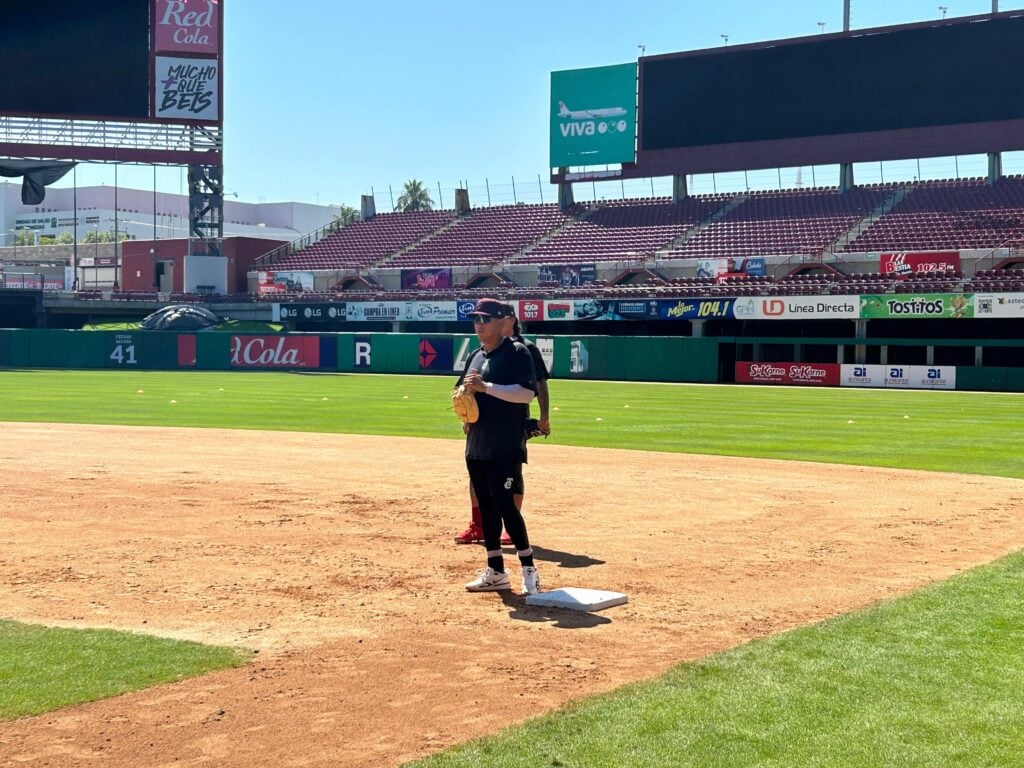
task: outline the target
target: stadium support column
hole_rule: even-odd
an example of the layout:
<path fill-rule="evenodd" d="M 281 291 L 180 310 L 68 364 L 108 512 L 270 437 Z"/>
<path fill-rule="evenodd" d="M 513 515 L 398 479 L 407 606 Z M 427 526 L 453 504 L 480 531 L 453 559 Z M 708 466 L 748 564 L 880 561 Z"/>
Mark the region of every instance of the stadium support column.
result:
<path fill-rule="evenodd" d="M 685 174 L 680 174 L 672 176 L 672 200 L 674 204 L 679 204 L 686 200 L 688 194 L 686 178 Z"/>
<path fill-rule="evenodd" d="M 842 163 L 840 166 L 840 177 L 839 184 L 840 192 L 846 192 L 853 188 L 854 184 L 854 171 L 852 163 Z"/>
<path fill-rule="evenodd" d="M 1002 168 L 1001 153 L 996 152 L 987 153 L 988 163 L 988 170 L 987 181 L 989 185 L 994 185 L 998 179 L 1002 177 Z"/>
<path fill-rule="evenodd" d="M 190 165 L 188 169 L 189 199 L 189 222 L 190 228 L 188 254 L 195 255 L 220 256 L 223 236 L 223 168 L 219 166 Z"/>
<path fill-rule="evenodd" d="M 574 197 L 572 187 L 572 183 L 567 181 L 562 181 L 558 186 L 558 202 L 561 211 L 568 211 L 574 204 Z M 564 177 L 568 171 L 568 168 L 560 167 L 558 172 Z"/>

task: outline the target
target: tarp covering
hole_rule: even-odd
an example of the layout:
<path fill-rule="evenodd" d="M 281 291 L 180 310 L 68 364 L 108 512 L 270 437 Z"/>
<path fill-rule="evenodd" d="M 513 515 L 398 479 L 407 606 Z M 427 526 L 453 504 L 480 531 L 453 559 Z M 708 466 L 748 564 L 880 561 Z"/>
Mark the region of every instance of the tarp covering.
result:
<path fill-rule="evenodd" d="M 22 192 L 21 197 L 23 205 L 35 205 L 41 203 L 45 197 L 45 186 L 53 183 L 60 179 L 75 166 L 76 162 L 66 161 L 0 160 L 0 176 L 7 177 L 16 177 L 23 176 Z"/>
<path fill-rule="evenodd" d="M 174 330 L 179 331 L 200 330 L 217 325 L 222 322 L 221 318 L 206 308 L 194 305 L 168 305 L 150 314 L 140 322 L 140 328 L 144 330 Z"/>

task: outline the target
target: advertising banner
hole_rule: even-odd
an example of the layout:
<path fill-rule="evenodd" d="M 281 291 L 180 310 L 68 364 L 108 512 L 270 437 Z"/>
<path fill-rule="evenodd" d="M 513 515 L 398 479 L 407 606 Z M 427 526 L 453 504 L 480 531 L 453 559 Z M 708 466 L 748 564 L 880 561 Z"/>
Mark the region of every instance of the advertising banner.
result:
<path fill-rule="evenodd" d="M 519 319 L 523 322 L 534 320 L 540 320 L 544 319 L 544 301 L 540 300 L 520 300 L 517 304 L 516 312 Z"/>
<path fill-rule="evenodd" d="M 415 290 L 419 289 L 434 290 L 447 290 L 451 288 L 452 282 L 452 268 L 438 268 L 434 269 L 401 269 L 401 290 Z"/>
<path fill-rule="evenodd" d="M 538 282 L 546 284 L 554 283 L 563 288 L 582 287 L 596 282 L 596 264 L 580 264 L 576 265 L 550 265 L 538 267 Z"/>
<path fill-rule="evenodd" d="M 156 0 L 154 19 L 155 35 L 155 46 L 157 51 L 209 54 L 219 54 L 220 0 Z"/>
<path fill-rule="evenodd" d="M 969 318 L 974 316 L 973 294 L 897 294 L 893 295 L 864 295 L 860 297 L 861 305 L 860 316 L 865 319 L 912 318 Z"/>
<path fill-rule="evenodd" d="M 415 319 L 415 309 L 414 302 L 390 301 L 386 302 L 346 302 L 346 320 L 355 322 L 368 321 L 407 321 Z"/>
<path fill-rule="evenodd" d="M 286 284 L 275 282 L 275 273 L 270 272 L 261 271 L 257 273 L 257 293 L 261 295 L 280 293 L 285 293 L 287 290 Z"/>
<path fill-rule="evenodd" d="M 885 388 L 919 389 L 955 389 L 956 375 L 956 370 L 954 366 L 930 366 L 897 365 L 886 367 Z"/>
<path fill-rule="evenodd" d="M 973 298 L 974 318 L 997 318 L 1024 317 L 1024 292 L 1014 294 L 975 294 Z"/>
<path fill-rule="evenodd" d="M 549 319 L 584 320 L 658 319 L 659 315 L 659 302 L 653 299 L 617 300 L 580 299 L 560 302 L 547 302 L 558 312 L 558 317 L 549 316 Z M 562 306 L 569 307 L 562 316 Z"/>
<path fill-rule="evenodd" d="M 758 297 L 748 297 L 736 299 L 733 309 L 734 316 L 739 319 L 859 319 L 862 312 L 855 296 L 818 296 Z"/>
<path fill-rule="evenodd" d="M 776 363 L 772 362 L 768 363 L 736 362 L 735 367 L 736 383 L 779 384 L 815 386 L 836 386 L 840 384 L 841 368 L 840 364 Z"/>
<path fill-rule="evenodd" d="M 579 339 L 572 339 L 570 342 L 570 373 L 575 374 L 586 374 L 589 370 L 589 352 L 586 346 L 586 341 Z"/>
<path fill-rule="evenodd" d="M 552 72 L 550 98 L 550 167 L 584 166 L 634 162 L 635 155 L 637 64 L 629 64 Z"/>
<path fill-rule="evenodd" d="M 544 303 L 544 309 L 545 319 L 550 320 L 574 320 L 573 307 L 573 302 L 569 300 L 549 300 Z"/>
<path fill-rule="evenodd" d="M 338 320 L 346 320 L 346 305 L 342 303 L 296 303 L 280 304 L 274 303 L 272 310 L 272 320 L 278 321 L 301 320 L 315 322 L 332 322 Z"/>
<path fill-rule="evenodd" d="M 880 255 L 880 272 L 902 279 L 916 272 L 936 273 L 937 278 L 943 273 L 954 272 L 960 268 L 960 256 L 958 250 L 949 252 L 920 252 L 884 253 Z"/>
<path fill-rule="evenodd" d="M 219 79 L 220 62 L 216 59 L 204 59 L 155 56 L 156 70 L 153 113 L 154 117 L 217 121 L 220 117 Z"/>
<path fill-rule="evenodd" d="M 729 272 L 729 259 L 725 258 L 717 258 L 713 259 L 700 259 L 697 263 L 696 277 L 701 278 L 717 278 L 721 275 Z"/>
<path fill-rule="evenodd" d="M 419 344 L 419 369 L 424 370 L 448 371 L 452 369 L 453 363 L 453 337 L 421 337 Z"/>
<path fill-rule="evenodd" d="M 534 339 L 534 343 L 541 355 L 549 374 L 552 372 L 554 363 L 554 339 L 551 337 L 538 337 Z"/>
<path fill-rule="evenodd" d="M 622 319 L 637 319 L 641 320 L 650 319 L 658 319 L 660 316 L 660 305 L 658 300 L 654 299 L 620 299 L 615 301 L 614 312 Z"/>
<path fill-rule="evenodd" d="M 473 352 L 480 346 L 475 336 L 471 337 L 467 337 L 453 339 L 453 356 L 452 371 L 462 374 Z"/>
<path fill-rule="evenodd" d="M 116 259 L 113 257 L 103 257 L 83 256 L 78 258 L 78 267 L 112 267 L 116 265 Z"/>
<path fill-rule="evenodd" d="M 569 319 L 584 320 L 619 320 L 624 319 L 617 312 L 617 301 L 613 300 L 582 299 L 572 301 L 573 310 Z"/>
<path fill-rule="evenodd" d="M 48 291 L 61 291 L 66 289 L 66 280 L 64 276 L 60 277 L 46 276 L 43 279 L 43 290 Z"/>
<path fill-rule="evenodd" d="M 11 289 L 33 289 L 38 290 L 42 288 L 43 284 L 43 280 L 41 274 L 23 273 L 4 273 L 4 287 Z"/>
<path fill-rule="evenodd" d="M 840 384 L 845 387 L 872 387 L 881 388 L 885 386 L 887 371 L 887 366 L 877 364 L 867 365 L 860 365 L 842 364 Z"/>
<path fill-rule="evenodd" d="M 312 292 L 314 289 L 314 276 L 312 271 L 279 271 L 271 273 L 274 282 L 283 285 L 288 292 Z"/>
<path fill-rule="evenodd" d="M 457 303 L 454 301 L 439 301 L 437 302 L 415 302 L 414 319 L 425 321 L 440 321 L 453 322 L 457 320 Z"/>
<path fill-rule="evenodd" d="M 675 320 L 687 320 L 717 318 L 733 318 L 733 304 L 737 300 L 730 298 L 722 299 L 675 299 L 658 301 L 658 315 L 660 319 Z"/>
<path fill-rule="evenodd" d="M 240 336 L 232 335 L 231 340 L 231 368 L 255 368 L 288 369 L 302 368 L 313 369 L 319 368 L 319 336 L 289 336 L 279 335 L 257 336 Z"/>
<path fill-rule="evenodd" d="M 475 307 L 475 302 L 471 300 L 460 300 L 456 302 L 457 321 L 462 322 L 468 322 L 472 319 L 469 313 L 473 311 Z"/>
<path fill-rule="evenodd" d="M 744 273 L 751 276 L 765 276 L 765 260 L 762 256 L 757 258 L 733 259 L 733 267 L 732 271 Z"/>

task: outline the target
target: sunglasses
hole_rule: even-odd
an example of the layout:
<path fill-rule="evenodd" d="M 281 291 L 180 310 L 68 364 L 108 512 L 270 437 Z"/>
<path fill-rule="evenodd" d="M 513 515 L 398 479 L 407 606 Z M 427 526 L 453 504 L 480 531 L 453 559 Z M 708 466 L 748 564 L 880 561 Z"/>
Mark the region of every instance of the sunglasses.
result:
<path fill-rule="evenodd" d="M 486 316 L 474 315 L 473 318 L 473 323 L 476 325 L 480 325 L 485 324 L 498 318 L 489 316 L 485 317 Z"/>

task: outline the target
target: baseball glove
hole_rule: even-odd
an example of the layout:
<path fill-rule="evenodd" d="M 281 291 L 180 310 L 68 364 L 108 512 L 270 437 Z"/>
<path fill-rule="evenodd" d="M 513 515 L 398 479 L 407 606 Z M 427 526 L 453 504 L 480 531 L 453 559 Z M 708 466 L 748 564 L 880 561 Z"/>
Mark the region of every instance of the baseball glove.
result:
<path fill-rule="evenodd" d="M 550 433 L 550 429 L 546 430 L 541 429 L 538 419 L 528 418 L 525 423 L 525 435 L 527 440 L 536 437 L 543 436 L 546 438 Z"/>
<path fill-rule="evenodd" d="M 462 384 L 452 389 L 451 396 L 452 406 L 455 413 L 463 423 L 471 424 L 476 422 L 479 417 L 479 410 L 474 392 L 466 388 Z"/>

